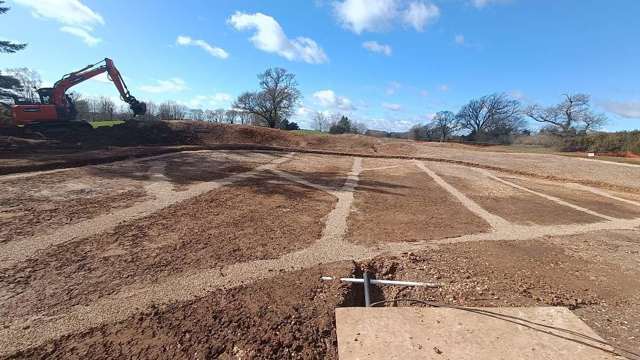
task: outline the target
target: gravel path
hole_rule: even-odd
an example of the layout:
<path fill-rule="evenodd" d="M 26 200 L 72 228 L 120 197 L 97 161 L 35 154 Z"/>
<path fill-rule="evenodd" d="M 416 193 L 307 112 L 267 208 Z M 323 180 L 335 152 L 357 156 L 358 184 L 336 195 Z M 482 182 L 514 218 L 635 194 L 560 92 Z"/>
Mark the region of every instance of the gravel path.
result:
<path fill-rule="evenodd" d="M 463 148 L 458 146 L 454 147 L 417 143 L 417 155 L 442 159 L 467 162 L 517 171 L 577 181 L 586 181 L 593 183 L 609 184 L 640 191 L 640 166 L 595 160 L 548 154 L 512 153 L 481 151 Z"/>
<path fill-rule="evenodd" d="M 601 214 L 595 211 L 587 209 L 583 207 L 567 202 L 556 197 L 538 192 L 516 184 L 500 178 L 492 174 L 487 171 L 483 171 L 486 176 L 494 180 L 507 185 L 541 197 L 561 205 L 572 208 L 579 211 L 598 217 L 611 221 L 615 220 L 614 218 L 606 215 Z"/>
<path fill-rule="evenodd" d="M 425 166 L 424 162 L 415 161 L 416 166 L 426 173 L 444 189 L 447 191 L 462 203 L 468 210 L 482 218 L 491 225 L 494 230 L 506 227 L 510 224 L 504 219 L 496 215 L 490 213 L 484 209 L 479 205 L 452 186 L 445 181 L 432 170 Z"/>
<path fill-rule="evenodd" d="M 57 244 L 82 239 L 109 230 L 122 223 L 142 218 L 169 206 L 230 184 L 246 179 L 264 171 L 273 169 L 279 164 L 287 161 L 294 155 L 291 153 L 286 156 L 274 160 L 267 164 L 259 166 L 251 171 L 237 174 L 215 181 L 198 183 L 185 191 L 177 192 L 171 191 L 172 185 L 166 181 L 164 176 L 156 174 L 146 189 L 155 195 L 155 199 L 139 203 L 131 207 L 106 214 L 89 220 L 59 228 L 50 233 L 0 245 L 0 269 L 11 266 L 17 262 L 32 256 L 38 251 Z"/>
<path fill-rule="evenodd" d="M 35 317 L 15 321 L 0 328 L 0 355 L 6 354 L 105 323 L 122 320 L 152 306 L 173 303 L 201 297 L 215 289 L 234 287 L 275 276 L 282 272 L 308 268 L 321 264 L 344 260 L 363 260 L 382 254 L 397 253 L 428 249 L 443 244 L 477 241 L 520 240 L 537 239 L 549 236 L 579 234 L 603 230 L 633 229 L 640 226 L 640 219 L 615 219 L 544 194 L 525 189 L 548 200 L 600 217 L 604 221 L 587 224 L 580 224 L 545 226 L 516 225 L 487 211 L 430 169 L 425 162 L 417 161 L 413 163 L 472 212 L 488 222 L 493 228 L 493 232 L 470 235 L 419 243 L 391 243 L 370 247 L 356 245 L 345 241 L 348 217 L 352 209 L 354 194 L 362 171 L 379 169 L 362 169 L 362 159 L 356 158 L 343 186 L 335 188 L 315 183 L 277 169 L 278 164 L 288 161 L 294 154 L 288 155 L 249 171 L 218 180 L 196 184 L 181 192 L 174 192 L 162 174 L 164 165 L 160 162 L 153 163 L 152 170 L 155 174 L 146 189 L 156 195 L 156 199 L 75 225 L 61 228 L 50 234 L 0 246 L 0 267 L 8 266 L 36 254 L 38 250 L 57 244 L 82 238 L 110 229 L 122 222 L 140 218 L 170 205 L 255 175 L 264 171 L 269 171 L 290 181 L 327 192 L 337 198 L 336 206 L 327 214 L 321 238 L 309 248 L 287 254 L 275 259 L 254 261 L 233 264 L 220 269 L 210 269 L 189 273 L 178 274 L 163 281 L 149 286 L 134 285 L 123 288 L 117 293 L 103 298 L 88 306 L 78 306 L 68 313 L 52 318 Z M 499 178 L 489 171 L 477 170 L 483 172 L 486 176 L 512 187 L 521 188 L 520 186 Z M 580 185 L 581 188 L 612 199 L 620 199 L 601 190 Z M 636 201 L 625 201 L 640 206 Z"/>
<path fill-rule="evenodd" d="M 322 189 L 337 197 L 338 201 L 333 209 L 327 216 L 323 233 L 318 242 L 306 249 L 288 254 L 276 259 L 255 261 L 230 265 L 221 270 L 216 269 L 190 274 L 180 274 L 161 283 L 142 288 L 134 286 L 124 289 L 115 295 L 103 298 L 90 306 L 79 306 L 73 311 L 64 315 L 46 319 L 40 318 L 15 322 L 0 330 L 0 354 L 12 352 L 50 339 L 59 337 L 104 323 L 122 320 L 136 313 L 142 308 L 192 299 L 202 296 L 216 288 L 237 286 L 276 275 L 280 272 L 306 268 L 320 264 L 344 260 L 363 259 L 376 255 L 370 249 L 345 242 L 344 237 L 347 227 L 347 220 L 353 200 L 353 192 L 358 183 L 359 175 L 362 170 L 362 160 L 357 157 L 344 185 L 339 190 L 332 190 L 285 173 L 274 171 L 306 186 Z M 273 162 L 261 169 L 272 169 L 277 163 Z M 280 158 L 280 163 L 291 157 Z"/>

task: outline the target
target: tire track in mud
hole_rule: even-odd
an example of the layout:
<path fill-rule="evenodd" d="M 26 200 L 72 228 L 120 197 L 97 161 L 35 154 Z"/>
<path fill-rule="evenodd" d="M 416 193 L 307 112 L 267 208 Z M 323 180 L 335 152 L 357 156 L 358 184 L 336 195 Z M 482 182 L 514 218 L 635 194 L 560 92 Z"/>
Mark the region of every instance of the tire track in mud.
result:
<path fill-rule="evenodd" d="M 218 180 L 200 183 L 192 186 L 187 190 L 179 192 L 172 192 L 172 184 L 160 175 L 154 176 L 152 181 L 145 188 L 154 195 L 155 199 L 140 203 L 128 208 L 119 210 L 85 221 L 61 227 L 50 233 L 0 245 L 0 269 L 12 266 L 16 263 L 32 256 L 41 250 L 51 246 L 67 242 L 79 240 L 111 229 L 122 223 L 142 218 L 167 207 L 177 203 L 233 183 L 246 179 L 266 170 L 274 169 L 277 165 L 287 161 L 293 157 L 294 153 L 290 153 L 285 156 L 276 159 L 267 164 L 261 165 L 250 171 L 236 174 Z M 159 171 L 160 168 L 156 167 L 155 172 Z"/>

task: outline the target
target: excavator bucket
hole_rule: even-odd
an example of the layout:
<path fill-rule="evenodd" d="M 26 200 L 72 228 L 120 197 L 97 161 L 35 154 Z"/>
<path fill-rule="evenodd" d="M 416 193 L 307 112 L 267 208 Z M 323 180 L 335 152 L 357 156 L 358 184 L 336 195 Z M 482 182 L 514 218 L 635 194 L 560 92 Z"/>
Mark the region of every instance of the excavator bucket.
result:
<path fill-rule="evenodd" d="M 137 102 L 137 101 L 130 104 L 130 107 L 134 114 L 134 116 L 141 115 L 145 115 L 147 110 L 146 103 L 142 102 Z"/>

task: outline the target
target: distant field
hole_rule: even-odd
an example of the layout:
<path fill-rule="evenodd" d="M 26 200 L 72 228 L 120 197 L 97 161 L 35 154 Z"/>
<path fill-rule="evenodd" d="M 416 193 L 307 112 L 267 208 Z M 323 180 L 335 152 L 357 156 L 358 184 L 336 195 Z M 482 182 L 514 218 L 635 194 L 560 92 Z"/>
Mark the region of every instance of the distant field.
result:
<path fill-rule="evenodd" d="M 124 122 L 125 121 L 119 120 L 100 120 L 96 121 L 90 122 L 93 128 L 104 127 L 108 127 L 120 124 Z"/>
<path fill-rule="evenodd" d="M 315 130 L 310 130 L 303 129 L 299 130 L 294 130 L 290 132 L 292 133 L 302 135 L 312 135 L 329 136 L 330 134 L 326 132 L 323 132 Z"/>

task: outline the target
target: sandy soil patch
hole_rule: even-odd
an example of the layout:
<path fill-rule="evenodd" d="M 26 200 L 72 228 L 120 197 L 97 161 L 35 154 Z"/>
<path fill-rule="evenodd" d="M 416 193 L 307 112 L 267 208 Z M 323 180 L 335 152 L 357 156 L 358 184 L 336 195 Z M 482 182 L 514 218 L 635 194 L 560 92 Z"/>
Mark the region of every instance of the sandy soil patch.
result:
<path fill-rule="evenodd" d="M 205 151 L 186 154 L 181 154 L 166 160 L 166 165 L 164 169 L 164 174 L 168 181 L 172 183 L 176 191 L 186 190 L 190 184 L 216 180 L 226 177 L 232 174 L 249 171 L 259 166 L 267 163 L 285 154 L 252 152 L 251 151 Z"/>
<path fill-rule="evenodd" d="M 94 168 L 85 168 L 41 175 L 34 177 L 0 180 L 3 190 L 0 196 L 0 243 L 7 242 L 39 234 L 60 226 L 72 224 L 118 209 L 129 207 L 148 198 L 141 182 L 116 174 L 108 169 Z M 122 173 L 133 169 L 120 169 Z"/>
<path fill-rule="evenodd" d="M 568 188 L 560 184 L 553 184 L 534 180 L 506 177 L 501 177 L 506 180 L 535 191 L 541 192 L 561 199 L 570 203 L 595 211 L 599 213 L 617 218 L 631 219 L 640 217 L 640 206 L 635 206 L 631 204 L 620 201 L 595 194 L 591 192 Z"/>
<path fill-rule="evenodd" d="M 57 245 L 41 251 L 37 257 L 26 260 L 4 270 L 0 282 L 2 306 L 0 316 L 4 318 L 26 316 L 38 313 L 51 314 L 72 306 L 89 303 L 105 295 L 119 291 L 123 286 L 156 282 L 161 278 L 179 273 L 219 267 L 232 263 L 271 258 L 309 246 L 321 237 L 324 218 L 335 204 L 335 198 L 321 191 L 284 181 L 274 176 L 264 176 L 242 181 L 169 207 L 143 219 L 117 227 L 113 230 L 79 241 Z"/>
<path fill-rule="evenodd" d="M 640 166 L 623 166 L 628 164 L 620 164 L 597 161 L 589 161 L 584 159 L 548 154 L 516 153 L 492 152 L 490 148 L 482 149 L 454 144 L 447 146 L 441 146 L 431 143 L 415 143 L 418 150 L 417 155 L 457 161 L 463 161 L 486 166 L 490 166 L 508 170 L 528 173 L 543 177 L 551 177 L 577 181 L 584 181 L 590 184 L 606 184 L 624 188 L 634 189 L 640 192 L 640 184 L 637 180 L 640 176 Z"/>
<path fill-rule="evenodd" d="M 468 210 L 439 186 L 429 177 L 411 163 L 404 163 L 402 167 L 365 171 L 355 192 L 355 199 L 352 212 L 348 220 L 349 231 L 347 237 L 349 241 L 361 244 L 373 244 L 389 242 L 411 242 L 452 237 L 488 231 L 490 226 Z M 364 160 L 364 169 L 386 166 L 376 161 L 372 162 Z"/>
<path fill-rule="evenodd" d="M 332 156 L 309 154 L 297 154 L 293 159 L 279 166 L 278 169 L 297 176 L 313 183 L 335 188 L 341 187 L 344 183 L 347 177 L 347 173 L 351 170 L 353 159 L 349 157 L 339 156 Z"/>
<path fill-rule="evenodd" d="M 563 206 L 540 197 L 498 182 L 485 176 L 471 168 L 453 165 L 428 163 L 430 167 L 446 181 L 488 211 L 516 224 L 527 225 L 553 225 L 596 222 L 603 221 L 603 219 Z"/>

